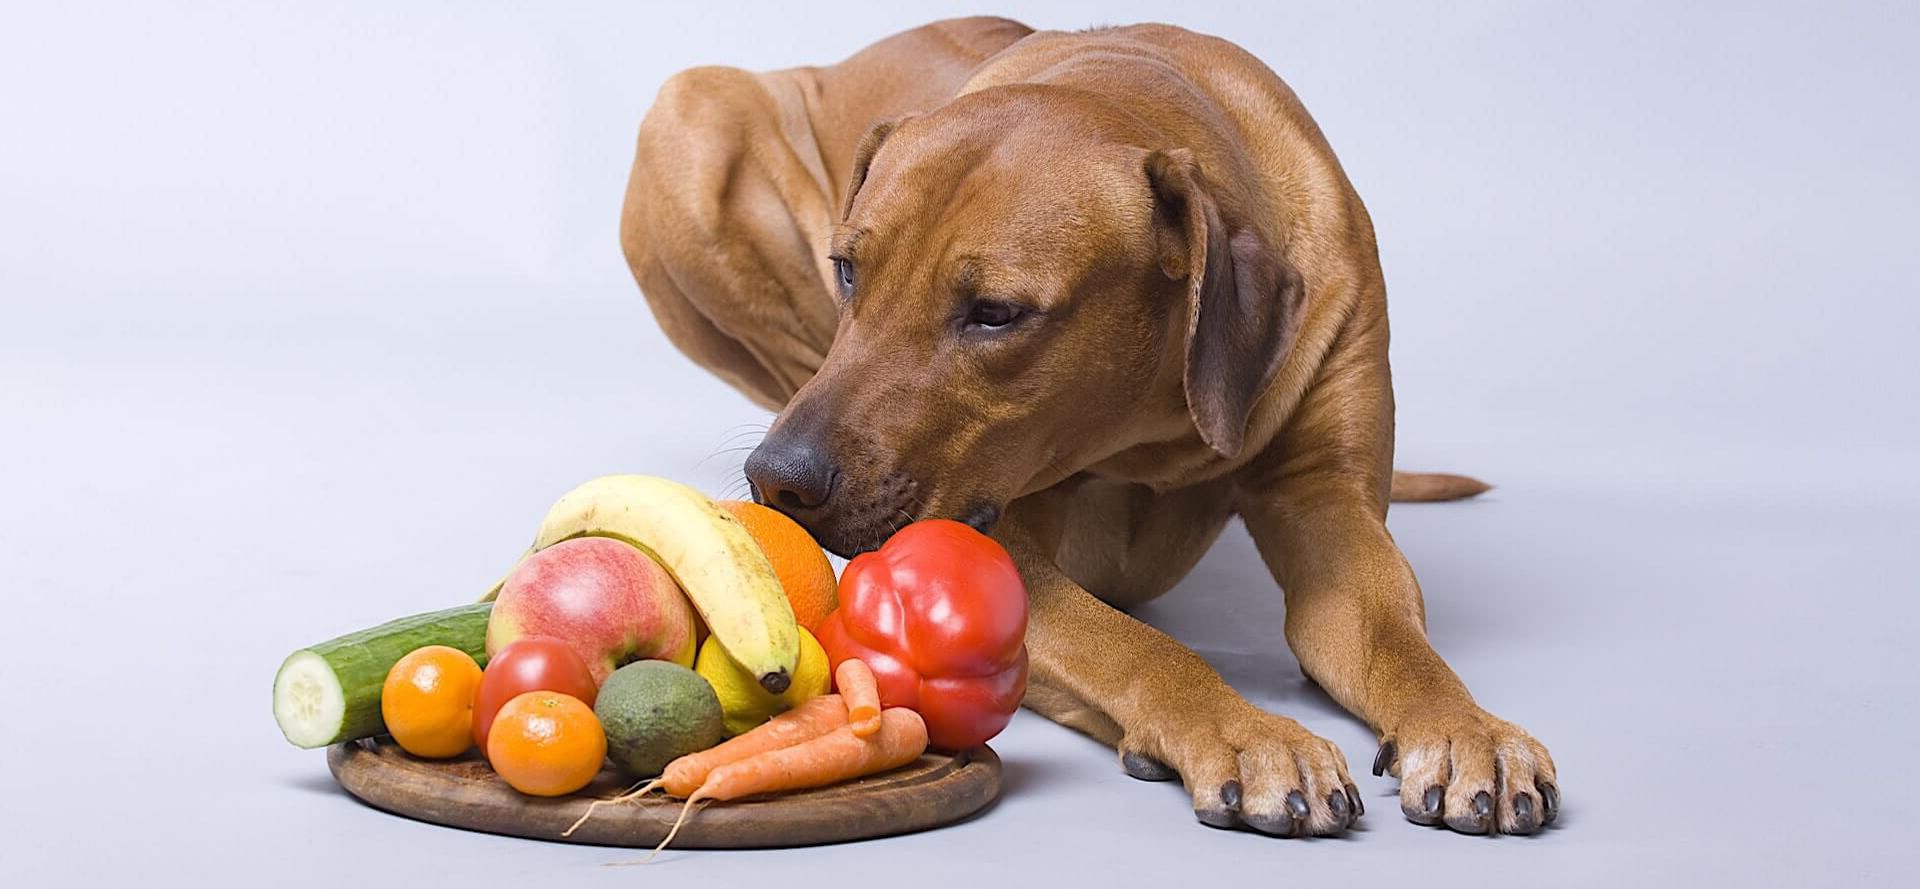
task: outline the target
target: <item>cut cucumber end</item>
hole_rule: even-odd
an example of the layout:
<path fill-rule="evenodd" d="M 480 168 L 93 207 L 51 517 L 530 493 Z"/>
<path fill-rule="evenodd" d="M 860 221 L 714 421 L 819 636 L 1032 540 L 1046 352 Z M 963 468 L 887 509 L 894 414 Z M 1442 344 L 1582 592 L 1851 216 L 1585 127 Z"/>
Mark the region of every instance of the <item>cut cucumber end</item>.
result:
<path fill-rule="evenodd" d="M 300 650 L 289 656 L 279 669 L 274 682 L 273 707 L 275 719 L 288 741 L 299 747 L 311 749 L 331 745 L 341 732 L 346 714 L 346 696 L 333 667 L 320 655 L 311 650 Z"/>
<path fill-rule="evenodd" d="M 274 717 L 289 742 L 304 748 L 316 748 L 384 733 L 380 702 L 382 687 L 393 665 L 409 652 L 426 645 L 450 645 L 485 663 L 485 637 L 492 604 L 474 604 L 400 618 L 384 624 L 299 649 L 285 660 L 275 678 Z"/>

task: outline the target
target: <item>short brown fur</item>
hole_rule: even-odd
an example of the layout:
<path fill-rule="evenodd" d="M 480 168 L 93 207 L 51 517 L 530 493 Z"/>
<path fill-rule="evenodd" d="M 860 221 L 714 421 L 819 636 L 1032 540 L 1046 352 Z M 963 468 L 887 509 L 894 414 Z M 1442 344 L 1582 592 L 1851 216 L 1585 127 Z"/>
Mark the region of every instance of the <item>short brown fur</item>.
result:
<path fill-rule="evenodd" d="M 932 516 L 976 518 L 1013 552 L 1031 591 L 1032 709 L 1114 745 L 1130 774 L 1184 780 L 1200 821 L 1295 837 L 1343 832 L 1363 806 L 1340 751 L 1295 722 L 1248 705 L 1201 657 L 1123 611 L 1174 586 L 1235 514 L 1242 517 L 1286 599 L 1285 637 L 1306 673 L 1383 738 L 1381 766 L 1401 779 L 1401 808 L 1411 820 L 1472 832 L 1532 833 L 1553 819 L 1560 802 L 1552 758 L 1528 733 L 1480 708 L 1427 641 L 1419 584 L 1385 528 L 1388 499 L 1449 500 L 1486 490 L 1471 478 L 1393 472 L 1393 409 L 1385 293 L 1369 216 L 1320 132 L 1287 85 L 1233 43 L 1164 25 L 1041 33 L 1002 18 L 940 21 L 881 41 L 838 65 L 755 74 L 728 68 L 696 68 L 670 78 L 642 126 L 621 227 L 627 258 L 664 331 L 681 350 L 762 405 L 782 411 L 768 438 L 803 438 L 834 454 L 841 480 L 827 504 L 789 510 L 828 546 L 845 554 L 873 547 L 903 521 Z M 971 307 L 983 300 L 1018 305 L 1026 312 L 1001 329 L 972 324 Z M 857 276 L 849 300 L 836 297 L 836 256 Z"/>

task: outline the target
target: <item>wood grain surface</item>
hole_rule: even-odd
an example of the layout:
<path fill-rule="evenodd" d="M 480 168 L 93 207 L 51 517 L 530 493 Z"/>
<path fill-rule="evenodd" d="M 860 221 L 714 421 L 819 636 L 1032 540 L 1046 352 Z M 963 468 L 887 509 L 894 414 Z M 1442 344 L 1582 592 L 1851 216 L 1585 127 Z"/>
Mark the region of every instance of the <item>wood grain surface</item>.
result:
<path fill-rule="evenodd" d="M 679 802 L 654 793 L 643 801 L 598 807 L 593 817 L 567 838 L 560 835 L 596 800 L 618 795 L 633 783 L 606 768 L 584 791 L 566 797 L 547 799 L 525 796 L 509 788 L 475 752 L 445 762 L 415 759 L 385 737 L 336 745 L 328 750 L 328 764 L 338 783 L 352 795 L 379 809 L 423 821 L 483 832 L 554 841 L 628 847 L 652 847 L 664 838 L 680 808 Z M 920 831 L 961 820 L 990 804 L 1000 792 L 1001 764 L 996 754 L 984 745 L 954 756 L 930 753 L 902 769 L 830 787 L 698 806 L 674 840 L 673 848 L 757 848 L 813 845 Z"/>

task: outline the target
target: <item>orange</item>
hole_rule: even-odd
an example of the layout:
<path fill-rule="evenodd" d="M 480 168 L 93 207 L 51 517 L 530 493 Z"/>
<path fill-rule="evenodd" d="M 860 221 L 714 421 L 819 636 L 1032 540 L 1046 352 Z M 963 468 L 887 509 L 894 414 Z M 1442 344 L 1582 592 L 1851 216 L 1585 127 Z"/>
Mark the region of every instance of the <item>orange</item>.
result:
<path fill-rule="evenodd" d="M 510 786 L 524 794 L 546 797 L 563 796 L 584 788 L 600 772 L 607 748 L 604 731 L 593 710 L 577 698 L 559 692 L 533 691 L 516 696 L 501 708 L 490 728 L 486 753 L 494 769 Z"/>
<path fill-rule="evenodd" d="M 388 732 L 404 750 L 425 758 L 448 758 L 460 755 L 472 746 L 473 701 L 483 672 L 472 656 L 458 649 L 440 644 L 419 648 L 402 657 L 389 671 L 381 692 L 381 710 Z"/>
<path fill-rule="evenodd" d="M 742 522 L 770 561 L 788 597 L 798 624 L 812 631 L 837 607 L 837 583 L 832 566 L 825 553 L 804 528 L 781 512 L 749 501 L 728 500 L 717 503 Z"/>

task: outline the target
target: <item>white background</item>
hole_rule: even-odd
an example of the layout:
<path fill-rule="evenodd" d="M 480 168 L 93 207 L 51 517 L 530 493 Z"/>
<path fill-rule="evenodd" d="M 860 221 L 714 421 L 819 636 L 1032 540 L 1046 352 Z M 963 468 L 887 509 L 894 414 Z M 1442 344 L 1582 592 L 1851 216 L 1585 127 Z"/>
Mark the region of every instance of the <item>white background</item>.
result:
<path fill-rule="evenodd" d="M 1617 885 L 1622 879 L 1820 882 L 1909 870 L 1915 687 L 1916 395 L 1916 15 L 1914 5 L 1158 3 L 1010 4 L 999 10 L 1045 28 L 1164 19 L 1238 40 L 1288 79 L 1318 118 L 1373 212 L 1392 298 L 1402 466 L 1475 472 L 1500 486 L 1478 503 L 1395 509 L 1392 526 L 1426 586 L 1432 636 L 1489 708 L 1528 727 L 1555 751 L 1568 807 L 1558 828 L 1534 839 L 1469 839 L 1404 823 L 1385 779 L 1364 778 L 1364 828 L 1344 839 L 1295 843 L 1200 828 L 1178 786 L 1131 782 L 1098 746 L 1025 713 L 996 744 L 1008 764 L 1004 799 L 981 819 L 923 835 L 803 851 L 671 854 L 655 870 L 605 869 L 625 852 L 488 837 L 414 823 L 364 808 L 333 788 L 320 754 L 286 746 L 269 717 L 269 677 L 287 650 L 391 617 L 468 600 L 500 574 L 555 494 L 600 472 L 644 470 L 724 490 L 739 470 L 728 436 L 767 417 L 665 345 L 618 255 L 615 223 L 636 126 L 661 80 L 691 64 L 824 64 L 892 31 L 970 9 L 942 3 L 415 3 L 9 4 L 0 23 L 0 750 L 0 841 L 10 885 L 97 885 L 184 876 L 215 885 L 429 885 L 751 879 L 931 887 L 1028 880 L 1066 884 Z M 1184 585 L 1143 613 L 1204 652 L 1243 692 L 1333 738 L 1363 774 L 1373 738 L 1302 679 L 1282 643 L 1280 598 L 1237 526 Z"/>

